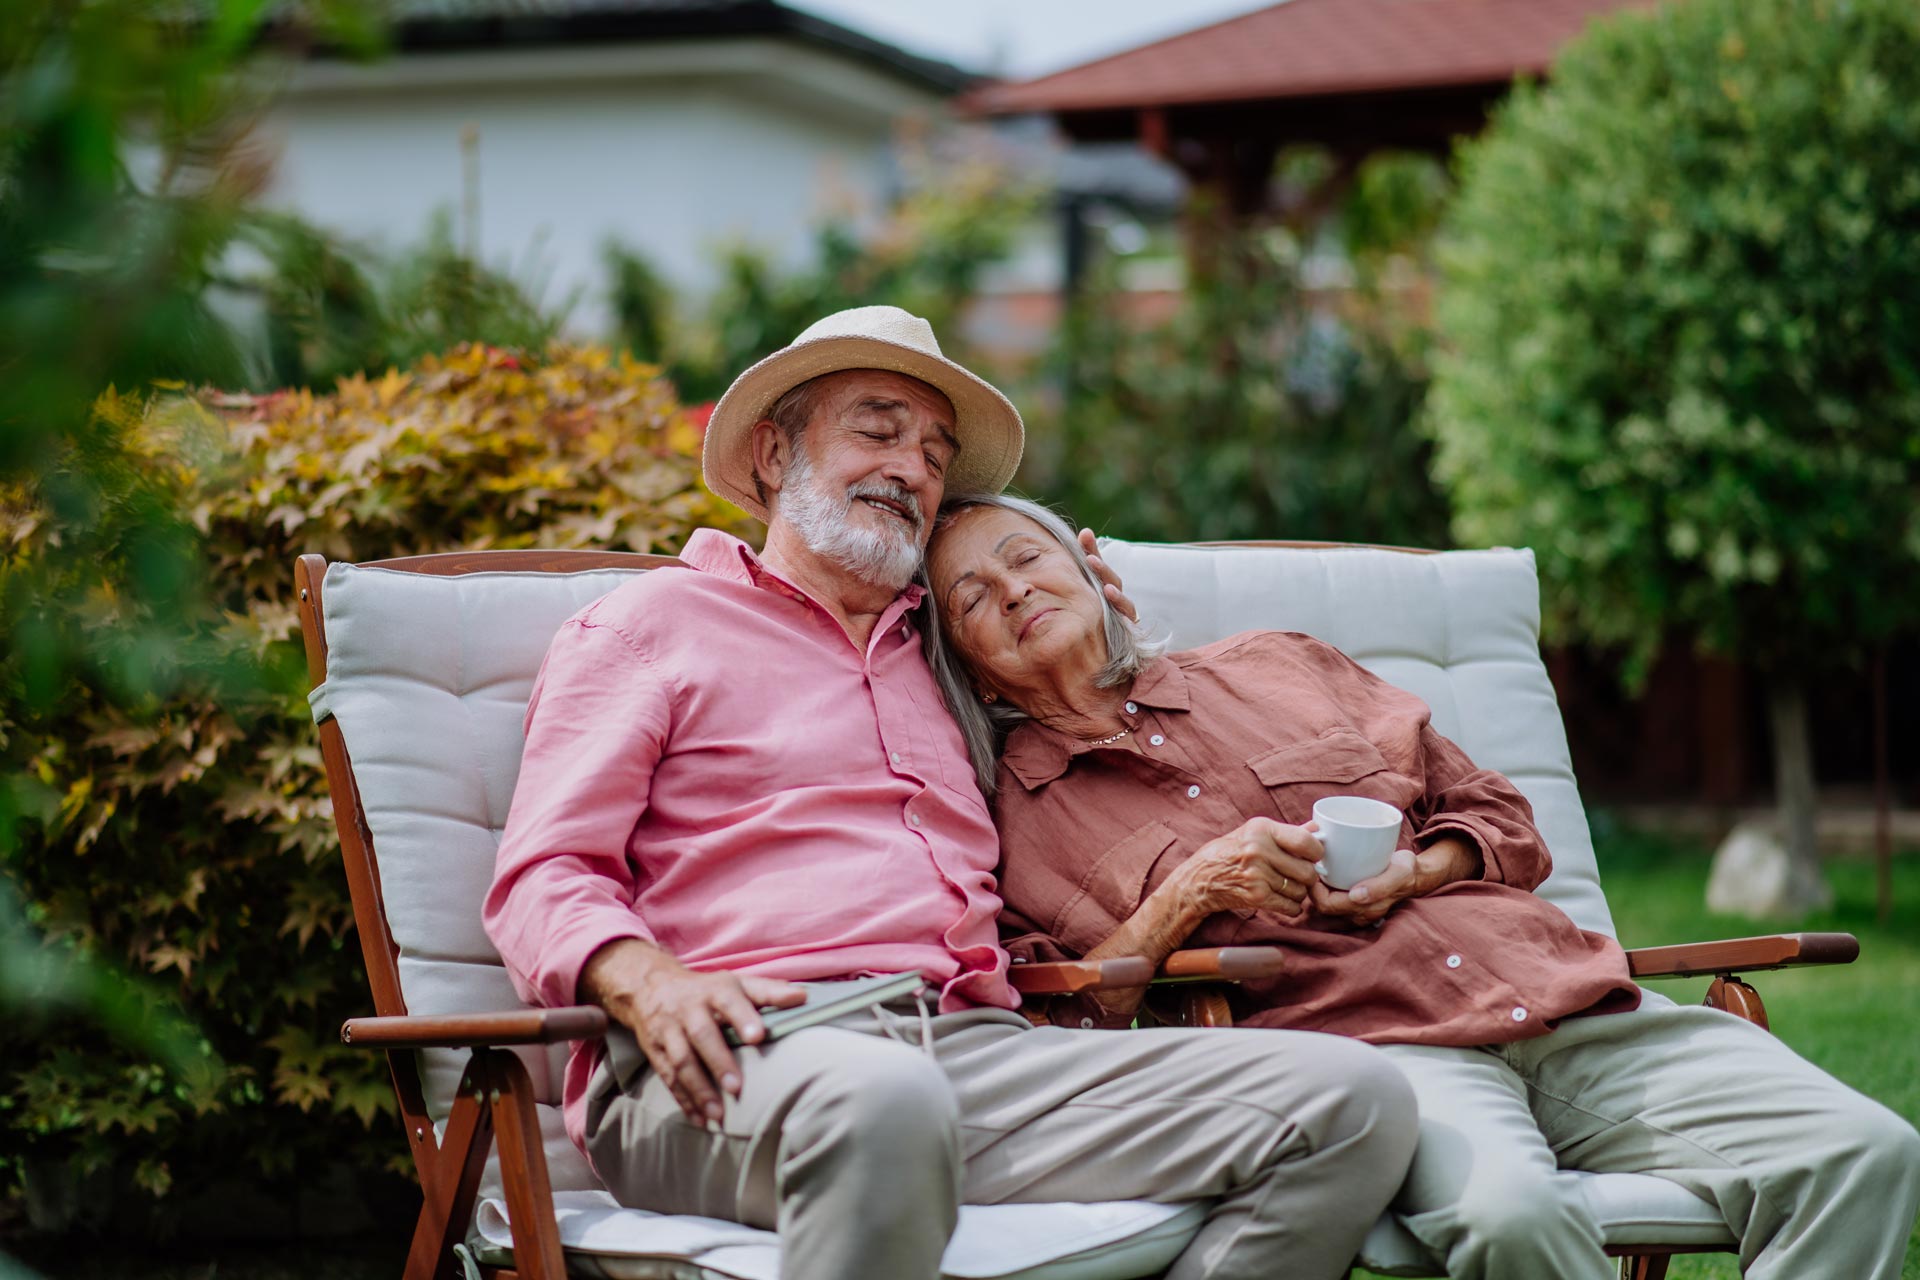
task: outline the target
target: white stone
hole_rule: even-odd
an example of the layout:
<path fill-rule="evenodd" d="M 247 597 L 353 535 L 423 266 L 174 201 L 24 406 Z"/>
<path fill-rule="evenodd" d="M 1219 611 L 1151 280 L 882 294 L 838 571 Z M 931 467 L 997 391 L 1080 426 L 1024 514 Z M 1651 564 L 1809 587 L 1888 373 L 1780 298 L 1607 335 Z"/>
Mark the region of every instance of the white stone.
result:
<path fill-rule="evenodd" d="M 1817 875 L 1810 875 L 1791 859 L 1772 821 L 1748 821 L 1739 823 L 1716 850 L 1706 894 L 1706 907 L 1713 912 L 1754 918 L 1792 920 L 1832 904 L 1832 889 Z"/>

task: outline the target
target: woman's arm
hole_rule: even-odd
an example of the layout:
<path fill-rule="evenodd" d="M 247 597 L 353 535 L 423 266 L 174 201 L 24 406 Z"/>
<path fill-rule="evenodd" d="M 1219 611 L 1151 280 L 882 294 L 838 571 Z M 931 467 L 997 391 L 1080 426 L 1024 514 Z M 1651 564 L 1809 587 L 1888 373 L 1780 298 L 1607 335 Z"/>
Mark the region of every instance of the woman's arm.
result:
<path fill-rule="evenodd" d="M 1314 865 L 1322 854 L 1318 839 L 1304 828 L 1256 817 L 1230 833 L 1210 841 L 1175 869 L 1112 934 L 1084 955 L 1087 960 L 1143 955 L 1157 968 L 1208 917 L 1222 910 L 1265 909 L 1293 922 L 1305 917 L 1305 900 L 1318 875 Z M 1133 1019 L 1145 994 L 1144 987 L 1092 992 L 1085 997 L 1098 1008 L 1097 1024 L 1122 1027 Z"/>

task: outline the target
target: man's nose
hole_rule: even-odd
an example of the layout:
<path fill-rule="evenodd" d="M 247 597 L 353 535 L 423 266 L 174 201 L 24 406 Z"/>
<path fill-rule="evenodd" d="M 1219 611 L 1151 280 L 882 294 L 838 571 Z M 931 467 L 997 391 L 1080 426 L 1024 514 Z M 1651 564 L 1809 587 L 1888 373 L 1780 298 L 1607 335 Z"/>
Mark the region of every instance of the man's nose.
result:
<path fill-rule="evenodd" d="M 887 478 L 910 488 L 917 488 L 926 482 L 931 473 L 918 443 L 896 448 L 886 462 L 884 472 Z"/>

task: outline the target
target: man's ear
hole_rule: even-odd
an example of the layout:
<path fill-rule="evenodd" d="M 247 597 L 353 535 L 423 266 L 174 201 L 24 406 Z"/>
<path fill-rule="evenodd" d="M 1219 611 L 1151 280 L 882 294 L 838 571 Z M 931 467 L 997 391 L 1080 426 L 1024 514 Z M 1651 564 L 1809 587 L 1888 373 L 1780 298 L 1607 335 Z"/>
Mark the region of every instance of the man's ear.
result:
<path fill-rule="evenodd" d="M 786 471 L 791 461 L 791 445 L 783 431 L 770 419 L 763 418 L 750 429 L 750 455 L 753 469 L 768 494 L 776 493 L 781 489 Z"/>

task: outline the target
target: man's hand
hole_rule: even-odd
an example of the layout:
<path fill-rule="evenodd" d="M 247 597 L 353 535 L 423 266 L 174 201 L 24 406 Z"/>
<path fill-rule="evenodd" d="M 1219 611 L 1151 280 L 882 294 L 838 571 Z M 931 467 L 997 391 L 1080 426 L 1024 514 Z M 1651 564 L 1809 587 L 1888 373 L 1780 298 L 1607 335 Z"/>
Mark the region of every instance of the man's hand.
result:
<path fill-rule="evenodd" d="M 1123 592 L 1120 578 L 1098 553 L 1096 538 L 1091 529 L 1081 529 L 1078 534 L 1079 544 L 1102 587 L 1103 594 L 1116 610 L 1131 621 L 1138 622 L 1138 612 L 1133 602 Z"/>
<path fill-rule="evenodd" d="M 805 988 L 782 980 L 720 972 L 695 972 L 655 945 L 632 938 L 615 941 L 595 951 L 581 971 L 579 991 L 632 1031 L 648 1062 L 692 1122 L 700 1124 L 721 1119 L 725 1111 L 719 1088 L 738 1097 L 741 1089 L 740 1067 L 725 1040 L 723 1026 L 732 1025 L 743 1044 L 758 1044 L 767 1032 L 759 1014 L 759 1006 L 792 1007 L 806 1002 Z"/>
<path fill-rule="evenodd" d="M 1439 887 L 1458 880 L 1479 878 L 1484 868 L 1479 850 L 1466 840 L 1447 835 L 1419 853 L 1404 848 L 1393 853 L 1387 869 L 1342 891 L 1318 881 L 1312 888 L 1313 906 L 1322 914 L 1346 918 L 1360 924 L 1371 924 L 1383 919 L 1397 902 L 1434 892 Z"/>
<path fill-rule="evenodd" d="M 1222 910 L 1265 910 L 1276 913 L 1289 923 L 1298 923 L 1305 915 L 1309 891 L 1318 887 L 1317 861 L 1324 853 L 1317 837 L 1306 829 L 1260 817 L 1250 819 L 1233 831 L 1206 843 L 1171 876 L 1192 924 Z"/>

